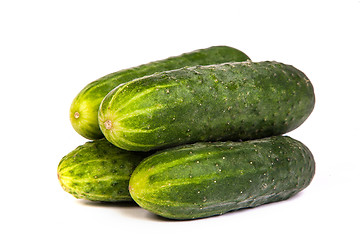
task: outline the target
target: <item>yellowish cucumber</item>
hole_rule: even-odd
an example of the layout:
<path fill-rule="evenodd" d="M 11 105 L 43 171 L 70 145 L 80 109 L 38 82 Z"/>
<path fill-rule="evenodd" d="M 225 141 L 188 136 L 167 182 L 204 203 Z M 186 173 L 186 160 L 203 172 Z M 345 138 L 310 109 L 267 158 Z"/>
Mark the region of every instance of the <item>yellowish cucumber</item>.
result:
<path fill-rule="evenodd" d="M 180 55 L 130 68 L 109 74 L 90 83 L 81 90 L 72 102 L 70 109 L 70 120 L 73 127 L 78 133 L 84 137 L 92 140 L 99 139 L 104 137 L 98 125 L 98 112 L 99 106 L 104 97 L 114 88 L 120 84 L 125 83 L 131 80 L 158 72 L 189 66 L 214 64 L 219 63 L 237 61 L 244 61 L 249 60 L 249 57 L 241 51 L 227 46 L 214 46 L 212 47 L 198 50 Z"/>
<path fill-rule="evenodd" d="M 80 199 L 95 201 L 113 202 L 120 201 L 132 201 L 128 189 L 128 185 L 131 174 L 135 168 L 148 154 L 129 152 L 118 148 L 114 146 L 105 139 L 101 139 L 85 143 L 85 144 L 78 147 L 62 158 L 57 170 L 59 182 L 65 191 Z"/>

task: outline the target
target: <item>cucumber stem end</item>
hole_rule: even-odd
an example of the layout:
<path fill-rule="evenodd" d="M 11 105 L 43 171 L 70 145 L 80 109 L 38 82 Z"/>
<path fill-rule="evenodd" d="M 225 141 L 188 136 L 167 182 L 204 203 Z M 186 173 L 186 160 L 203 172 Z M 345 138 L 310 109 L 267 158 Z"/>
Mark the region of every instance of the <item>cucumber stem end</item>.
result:
<path fill-rule="evenodd" d="M 112 128 L 112 124 L 111 120 L 108 120 L 104 122 L 105 127 L 108 131 L 109 130 Z"/>

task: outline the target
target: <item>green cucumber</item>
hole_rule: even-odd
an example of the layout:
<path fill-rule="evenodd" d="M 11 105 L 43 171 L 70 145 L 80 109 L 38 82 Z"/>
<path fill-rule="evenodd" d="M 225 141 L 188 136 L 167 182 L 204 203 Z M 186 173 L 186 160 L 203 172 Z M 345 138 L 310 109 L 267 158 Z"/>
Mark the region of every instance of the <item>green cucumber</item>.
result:
<path fill-rule="evenodd" d="M 132 151 L 146 151 L 202 141 L 234 141 L 255 139 L 284 134 L 300 126 L 311 113 L 314 107 L 315 98 L 312 84 L 305 74 L 292 66 L 276 62 L 248 62 L 228 63 L 213 65 L 189 67 L 155 74 L 134 80 L 121 85 L 110 92 L 103 100 L 99 110 L 99 125 L 106 138 L 115 145 L 121 148 Z"/>
<path fill-rule="evenodd" d="M 130 201 L 132 200 L 129 194 L 128 187 L 130 176 L 135 168 L 148 154 L 129 152 L 118 148 L 114 146 L 105 139 L 101 139 L 86 143 L 78 147 L 62 158 L 58 166 L 57 172 L 60 183 L 64 190 L 77 198 L 95 201 L 115 202 L 116 201 Z"/>
<path fill-rule="evenodd" d="M 289 137 L 276 136 L 269 138 L 239 142 L 228 142 L 196 143 L 192 145 L 185 145 L 171 149 L 164 150 L 148 157 L 138 165 L 131 177 L 129 185 L 130 194 L 136 203 L 143 208 L 161 216 L 172 219 L 189 219 L 200 218 L 223 214 L 237 209 L 254 207 L 264 204 L 288 199 L 309 185 L 315 173 L 315 163 L 312 154 L 308 148 L 300 142 Z"/>
<path fill-rule="evenodd" d="M 249 57 L 239 50 L 225 46 L 215 46 L 206 49 L 202 49 L 177 56 L 127 69 L 112 73 L 92 82 L 83 88 L 78 94 L 73 101 L 70 108 L 70 120 L 73 127 L 80 135 L 91 140 L 103 138 L 103 135 L 99 128 L 97 116 L 99 106 L 103 98 L 114 88 L 120 84 L 124 83 L 136 78 L 167 70 L 175 69 L 187 66 L 204 65 L 212 64 L 235 61 L 244 61 L 249 60 Z"/>

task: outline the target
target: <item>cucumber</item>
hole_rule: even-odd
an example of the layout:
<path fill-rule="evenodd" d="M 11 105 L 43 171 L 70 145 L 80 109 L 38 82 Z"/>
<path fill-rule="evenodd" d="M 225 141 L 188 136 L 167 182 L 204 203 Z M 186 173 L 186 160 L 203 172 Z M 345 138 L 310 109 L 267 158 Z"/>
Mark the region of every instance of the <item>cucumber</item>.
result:
<path fill-rule="evenodd" d="M 254 207 L 264 204 L 288 199 L 308 186 L 313 178 L 315 171 L 315 164 L 313 156 L 309 149 L 300 142 L 289 137 L 283 136 L 275 136 L 268 138 L 238 142 L 195 143 L 161 151 L 148 157 L 137 166 L 131 177 L 129 185 L 130 194 L 138 205 L 160 216 L 172 219 L 193 219 L 220 215 L 237 209 Z"/>
<path fill-rule="evenodd" d="M 313 87 L 309 79 L 299 70 L 292 66 L 276 62 L 248 62 L 228 63 L 213 65 L 189 67 L 155 74 L 134 80 L 123 84 L 113 90 L 103 99 L 99 111 L 99 122 L 100 128 L 106 138 L 115 145 L 121 148 L 132 151 L 145 151 L 204 141 L 234 141 L 255 139 L 284 134 L 298 127 L 308 118 L 314 107 L 315 99 Z"/>
<path fill-rule="evenodd" d="M 58 178 L 63 189 L 77 198 L 95 201 L 115 202 L 116 201 L 132 201 L 128 189 L 129 178 L 135 168 L 148 154 L 129 152 L 118 148 L 114 146 L 105 139 L 101 139 L 94 141 L 88 142 L 78 147 L 62 158 L 57 168 Z"/>
<path fill-rule="evenodd" d="M 99 139 L 104 137 L 99 128 L 97 116 L 99 106 L 103 98 L 114 88 L 120 84 L 124 83 L 136 78 L 167 70 L 175 69 L 187 66 L 204 65 L 234 61 L 244 61 L 249 60 L 248 56 L 239 50 L 225 46 L 216 46 L 205 49 L 202 49 L 166 59 L 146 64 L 112 73 L 92 82 L 83 88 L 78 94 L 73 101 L 70 108 L 70 120 L 73 127 L 81 136 L 92 140 Z"/>

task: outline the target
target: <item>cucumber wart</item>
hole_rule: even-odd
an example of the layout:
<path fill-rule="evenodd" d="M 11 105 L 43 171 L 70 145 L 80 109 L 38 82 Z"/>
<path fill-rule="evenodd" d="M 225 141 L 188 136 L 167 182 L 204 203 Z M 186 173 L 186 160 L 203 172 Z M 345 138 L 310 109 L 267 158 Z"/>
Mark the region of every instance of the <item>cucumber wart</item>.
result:
<path fill-rule="evenodd" d="M 175 69 L 187 66 L 204 65 L 236 61 L 244 61 L 249 60 L 248 56 L 239 50 L 225 46 L 216 46 L 205 49 L 202 49 L 177 56 L 127 69 L 109 74 L 90 83 L 81 90 L 72 102 L 70 109 L 70 120 L 73 127 L 80 135 L 91 140 L 103 138 L 103 135 L 98 125 L 98 108 L 103 98 L 114 88 L 120 84 L 124 83 L 136 78 L 167 70 Z"/>
<path fill-rule="evenodd" d="M 239 142 L 195 143 L 161 151 L 148 157 L 138 165 L 130 179 L 129 188 L 132 198 L 143 208 L 163 217 L 174 219 L 192 219 L 212 216 L 243 208 L 255 207 L 264 204 L 284 200 L 289 198 L 308 186 L 312 180 L 315 172 L 315 164 L 312 153 L 304 144 L 289 137 L 277 136 L 269 138 Z"/>

